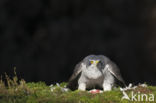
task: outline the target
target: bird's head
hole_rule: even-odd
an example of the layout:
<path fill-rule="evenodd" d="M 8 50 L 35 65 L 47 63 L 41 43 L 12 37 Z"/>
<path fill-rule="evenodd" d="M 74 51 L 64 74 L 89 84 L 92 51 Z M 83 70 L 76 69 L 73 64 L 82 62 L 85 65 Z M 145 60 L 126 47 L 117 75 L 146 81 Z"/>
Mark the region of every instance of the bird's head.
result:
<path fill-rule="evenodd" d="M 99 60 L 91 60 L 93 59 L 89 60 L 89 65 L 93 66 L 97 66 L 97 64 L 101 61 Z"/>
<path fill-rule="evenodd" d="M 103 65 L 103 63 L 99 57 L 95 55 L 91 55 L 87 56 L 84 60 L 84 64 L 85 63 L 87 67 L 93 67 L 94 68 L 95 67 L 100 69 Z"/>

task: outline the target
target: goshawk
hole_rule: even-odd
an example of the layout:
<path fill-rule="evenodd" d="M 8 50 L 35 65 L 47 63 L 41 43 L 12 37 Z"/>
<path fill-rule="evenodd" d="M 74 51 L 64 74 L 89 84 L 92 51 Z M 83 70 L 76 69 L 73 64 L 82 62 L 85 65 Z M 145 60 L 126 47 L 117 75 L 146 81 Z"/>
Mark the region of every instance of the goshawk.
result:
<path fill-rule="evenodd" d="M 72 75 L 69 80 L 67 87 L 68 87 L 72 90 L 78 89 L 84 91 L 87 89 L 94 88 L 96 87 L 101 88 L 105 91 L 109 91 L 113 88 L 112 87 L 119 83 L 120 85 L 125 86 L 126 86 L 124 81 L 120 73 L 120 71 L 116 64 L 109 59 L 108 57 L 101 55 L 90 55 L 86 57 L 83 60 L 77 64 Z"/>

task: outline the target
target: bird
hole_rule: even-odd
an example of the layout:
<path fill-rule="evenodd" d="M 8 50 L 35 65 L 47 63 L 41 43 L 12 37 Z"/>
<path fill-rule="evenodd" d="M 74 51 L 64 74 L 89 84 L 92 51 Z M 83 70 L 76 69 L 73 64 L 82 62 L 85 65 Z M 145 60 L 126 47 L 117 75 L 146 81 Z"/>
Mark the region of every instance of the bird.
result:
<path fill-rule="evenodd" d="M 97 87 L 103 89 L 103 91 L 108 91 L 112 90 L 112 88 L 118 84 L 125 87 L 126 86 L 125 82 L 122 77 L 120 71 L 120 70 L 116 64 L 107 57 L 103 55 L 88 55 L 76 65 L 72 75 L 71 76 L 68 82 L 67 87 L 72 90 L 76 90 L 77 89 L 83 91 L 93 88 L 94 90 Z"/>

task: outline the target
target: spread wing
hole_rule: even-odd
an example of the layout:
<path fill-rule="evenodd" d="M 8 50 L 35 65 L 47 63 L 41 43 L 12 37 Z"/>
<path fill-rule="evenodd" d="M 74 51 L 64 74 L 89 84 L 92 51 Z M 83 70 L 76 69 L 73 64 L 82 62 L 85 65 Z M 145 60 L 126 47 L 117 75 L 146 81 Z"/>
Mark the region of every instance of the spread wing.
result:
<path fill-rule="evenodd" d="M 111 61 L 110 60 L 108 64 L 105 65 L 108 67 L 106 67 L 111 74 L 125 86 L 126 86 L 125 82 L 122 77 L 120 73 L 120 71 L 116 64 Z"/>
<path fill-rule="evenodd" d="M 105 65 L 105 66 L 104 70 L 108 70 L 116 79 L 122 83 L 122 85 L 126 86 L 126 85 L 120 73 L 120 71 L 116 64 L 109 59 L 108 57 L 101 55 L 99 55 L 99 57 Z"/>
<path fill-rule="evenodd" d="M 76 65 L 72 75 L 69 80 L 68 83 L 67 87 L 71 89 L 71 90 L 75 90 L 77 88 L 78 84 L 78 79 L 82 71 L 82 62 L 81 62 Z"/>

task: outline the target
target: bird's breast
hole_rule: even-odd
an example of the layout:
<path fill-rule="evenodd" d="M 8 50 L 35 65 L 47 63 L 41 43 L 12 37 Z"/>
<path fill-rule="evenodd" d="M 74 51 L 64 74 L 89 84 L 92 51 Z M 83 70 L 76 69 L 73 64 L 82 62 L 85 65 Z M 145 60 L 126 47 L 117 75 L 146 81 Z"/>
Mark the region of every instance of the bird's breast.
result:
<path fill-rule="evenodd" d="M 83 71 L 84 75 L 88 78 L 91 79 L 97 79 L 101 77 L 102 75 L 102 73 L 98 68 L 94 67 L 95 68 L 91 67 L 89 67 Z"/>

